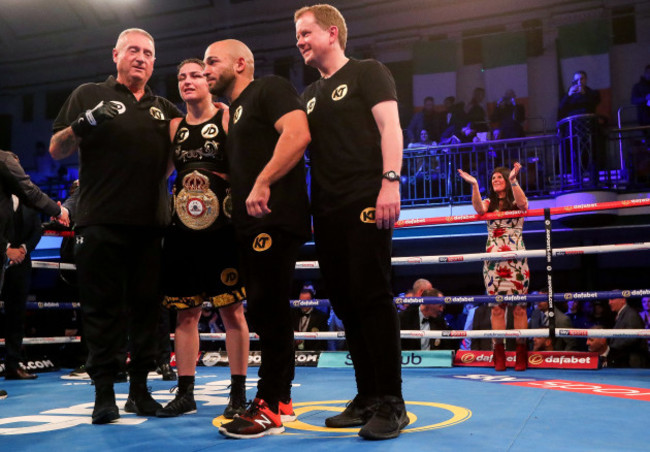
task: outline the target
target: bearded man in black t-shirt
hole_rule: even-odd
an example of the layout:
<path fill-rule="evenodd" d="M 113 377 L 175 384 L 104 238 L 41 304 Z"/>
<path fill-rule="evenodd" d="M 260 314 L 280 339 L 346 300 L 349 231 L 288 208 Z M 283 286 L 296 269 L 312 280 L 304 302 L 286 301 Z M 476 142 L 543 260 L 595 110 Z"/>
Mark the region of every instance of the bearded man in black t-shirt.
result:
<path fill-rule="evenodd" d="M 163 229 L 169 221 L 166 173 L 169 156 L 169 120 L 182 114 L 168 101 L 153 94 L 147 84 L 152 74 L 155 57 L 154 41 L 150 34 L 140 29 L 127 29 L 121 33 L 113 50 L 113 60 L 116 64 L 117 77 L 110 76 L 105 82 L 84 84 L 74 90 L 63 106 L 54 122 L 50 150 L 53 159 L 62 159 L 80 150 L 80 189 L 75 230 L 75 253 L 85 334 L 89 353 L 86 367 L 95 384 L 95 404 L 92 416 L 93 424 L 110 423 L 120 418 L 113 388 L 116 375 L 122 364 L 120 351 L 128 338 L 126 324 L 131 325 L 129 336 L 132 346 L 129 368 L 130 386 L 125 411 L 152 417 L 161 406 L 148 392 L 146 381 L 148 372 L 154 369 L 158 348 L 156 332 L 162 298 L 160 279 Z M 129 312 L 129 322 L 124 322 L 123 312 Z"/>
<path fill-rule="evenodd" d="M 401 357 L 399 324 L 390 281 L 392 229 L 400 211 L 399 172 L 402 161 L 402 135 L 399 123 L 395 83 L 387 67 L 374 60 L 356 60 L 347 58 L 344 53 L 347 34 L 345 20 L 337 9 L 329 5 L 317 5 L 300 9 L 295 14 L 297 46 L 306 64 L 318 69 L 322 77 L 306 88 L 302 95 L 306 107 L 312 138 L 310 153 L 312 168 L 312 206 L 315 242 L 321 271 L 325 280 L 334 312 L 343 322 L 355 372 L 358 394 L 342 413 L 326 419 L 326 425 L 332 429 L 363 425 L 358 434 L 367 439 L 387 439 L 397 437 L 408 422 L 401 389 Z"/>
<path fill-rule="evenodd" d="M 254 67 L 253 55 L 246 45 L 237 40 L 226 40 L 211 44 L 205 52 L 205 75 L 213 95 L 227 97 L 231 102 L 226 149 L 232 191 L 233 217 L 240 257 L 240 267 L 247 293 L 248 315 L 252 328 L 260 337 L 261 363 L 256 397 L 245 413 L 220 427 L 221 434 L 237 438 L 254 438 L 284 432 L 283 421 L 295 420 L 291 399 L 291 385 L 294 375 L 294 344 L 289 301 L 292 279 L 300 246 L 310 237 L 310 228 L 303 155 L 310 138 L 306 116 L 299 97 L 287 80 L 276 76 L 253 79 Z"/>

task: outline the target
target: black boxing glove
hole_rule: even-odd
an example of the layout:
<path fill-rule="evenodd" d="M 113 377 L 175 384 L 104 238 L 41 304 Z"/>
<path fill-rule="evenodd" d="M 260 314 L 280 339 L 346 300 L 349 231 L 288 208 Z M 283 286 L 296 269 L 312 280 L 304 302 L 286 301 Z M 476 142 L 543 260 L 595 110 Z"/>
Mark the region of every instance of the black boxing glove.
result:
<path fill-rule="evenodd" d="M 93 109 L 89 109 L 82 113 L 77 120 L 76 120 L 70 125 L 76 136 L 82 137 L 90 133 L 97 126 L 102 123 L 115 117 L 118 113 L 118 107 L 110 101 L 101 103 Z"/>

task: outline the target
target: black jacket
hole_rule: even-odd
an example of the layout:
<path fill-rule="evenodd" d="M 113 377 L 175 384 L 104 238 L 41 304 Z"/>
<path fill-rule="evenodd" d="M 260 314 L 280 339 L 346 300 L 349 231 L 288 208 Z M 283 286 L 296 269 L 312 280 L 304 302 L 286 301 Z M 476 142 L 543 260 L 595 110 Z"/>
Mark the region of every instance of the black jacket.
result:
<path fill-rule="evenodd" d="M 13 229 L 13 204 L 11 194 L 17 195 L 20 200 L 24 204 L 50 216 L 58 216 L 61 211 L 60 207 L 53 201 L 34 184 L 11 152 L 0 150 L 0 248 L 5 248 Z"/>

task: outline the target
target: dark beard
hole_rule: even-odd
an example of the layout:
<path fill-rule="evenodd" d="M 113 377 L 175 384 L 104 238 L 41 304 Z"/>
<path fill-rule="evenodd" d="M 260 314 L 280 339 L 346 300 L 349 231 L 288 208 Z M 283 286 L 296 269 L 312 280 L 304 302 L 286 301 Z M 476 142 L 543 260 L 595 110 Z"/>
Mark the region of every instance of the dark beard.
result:
<path fill-rule="evenodd" d="M 214 85 L 209 88 L 210 93 L 214 96 L 221 97 L 225 97 L 225 93 L 227 92 L 234 82 L 235 78 L 234 73 L 230 73 L 224 74 L 217 80 L 216 80 Z"/>

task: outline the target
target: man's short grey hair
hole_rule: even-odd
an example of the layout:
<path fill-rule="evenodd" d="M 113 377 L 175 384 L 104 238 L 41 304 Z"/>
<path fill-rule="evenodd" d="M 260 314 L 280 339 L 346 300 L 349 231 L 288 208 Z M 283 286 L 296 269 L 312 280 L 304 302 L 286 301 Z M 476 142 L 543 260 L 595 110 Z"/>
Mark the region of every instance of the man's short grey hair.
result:
<path fill-rule="evenodd" d="M 137 33 L 145 36 L 150 39 L 154 47 L 155 52 L 155 41 L 152 35 L 145 30 L 138 28 L 129 28 L 121 32 L 116 42 L 115 48 L 119 50 L 120 42 L 125 39 L 128 34 L 133 33 Z"/>

